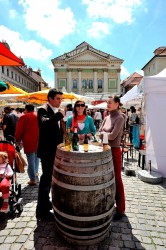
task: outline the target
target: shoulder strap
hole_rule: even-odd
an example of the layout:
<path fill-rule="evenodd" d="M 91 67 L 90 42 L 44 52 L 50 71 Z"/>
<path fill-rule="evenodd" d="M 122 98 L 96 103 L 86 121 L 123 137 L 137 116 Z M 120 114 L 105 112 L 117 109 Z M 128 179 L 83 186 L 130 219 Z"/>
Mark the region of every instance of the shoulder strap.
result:
<path fill-rule="evenodd" d="M 3 174 L 2 177 L 4 178 L 7 167 L 9 164 L 10 163 L 6 163 L 5 169 Z"/>

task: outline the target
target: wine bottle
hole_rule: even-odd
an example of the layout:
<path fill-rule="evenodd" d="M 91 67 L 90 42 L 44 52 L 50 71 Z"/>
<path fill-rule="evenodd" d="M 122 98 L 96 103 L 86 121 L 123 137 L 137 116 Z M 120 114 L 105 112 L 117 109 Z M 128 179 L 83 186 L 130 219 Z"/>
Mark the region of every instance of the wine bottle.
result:
<path fill-rule="evenodd" d="M 67 131 L 65 138 L 65 147 L 66 151 L 70 151 L 71 149 L 71 141 L 70 132 L 70 128 L 68 128 Z"/>
<path fill-rule="evenodd" d="M 83 147 L 84 147 L 84 152 L 88 152 L 89 145 L 88 144 L 88 137 L 86 133 L 85 135 Z"/>
<path fill-rule="evenodd" d="M 79 151 L 79 139 L 77 131 L 77 127 L 74 127 L 74 131 L 72 139 L 72 147 L 73 151 Z"/>

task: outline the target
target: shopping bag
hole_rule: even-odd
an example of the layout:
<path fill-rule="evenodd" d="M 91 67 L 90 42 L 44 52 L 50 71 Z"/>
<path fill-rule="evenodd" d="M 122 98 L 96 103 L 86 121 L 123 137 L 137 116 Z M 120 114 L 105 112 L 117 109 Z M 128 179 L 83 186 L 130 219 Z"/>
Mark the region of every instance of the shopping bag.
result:
<path fill-rule="evenodd" d="M 20 173 L 24 173 L 25 171 L 25 166 L 27 166 L 27 164 L 24 158 L 21 153 L 21 152 L 16 151 L 15 162 L 15 168 L 16 172 Z"/>

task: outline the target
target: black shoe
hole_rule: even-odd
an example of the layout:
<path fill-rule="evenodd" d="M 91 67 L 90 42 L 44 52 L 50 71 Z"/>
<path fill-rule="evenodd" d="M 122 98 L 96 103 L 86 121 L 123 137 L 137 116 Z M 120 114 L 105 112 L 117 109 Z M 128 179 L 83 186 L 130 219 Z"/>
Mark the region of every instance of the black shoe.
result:
<path fill-rule="evenodd" d="M 44 213 L 42 212 L 43 213 L 36 212 L 36 216 L 37 220 L 53 221 L 55 220 L 54 214 L 51 212 L 49 211 Z"/>
<path fill-rule="evenodd" d="M 125 214 L 123 214 L 116 212 L 113 217 L 113 221 L 117 221 L 121 220 L 124 215 Z"/>

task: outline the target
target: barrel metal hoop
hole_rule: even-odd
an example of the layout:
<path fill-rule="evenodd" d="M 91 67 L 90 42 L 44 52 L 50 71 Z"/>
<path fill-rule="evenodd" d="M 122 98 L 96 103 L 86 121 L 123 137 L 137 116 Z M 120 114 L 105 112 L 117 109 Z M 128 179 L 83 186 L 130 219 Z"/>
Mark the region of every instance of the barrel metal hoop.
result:
<path fill-rule="evenodd" d="M 90 166 L 94 167 L 94 161 L 96 165 L 102 165 L 107 163 L 112 162 L 112 157 L 108 156 L 110 157 L 95 159 L 92 161 L 92 159 L 88 160 L 83 159 L 83 161 L 81 161 L 81 158 L 76 160 L 75 158 L 74 160 L 74 164 L 77 165 L 77 163 L 79 167 L 92 167 Z M 69 167 L 73 167 L 73 161 L 70 157 L 67 162 L 66 158 L 64 159 L 61 155 L 60 159 L 56 154 L 55 161 L 54 163 L 61 164 L 63 165 L 65 162 L 65 165 Z"/>
<path fill-rule="evenodd" d="M 114 207 L 114 206 L 108 211 L 102 214 L 94 216 L 84 216 L 86 217 L 80 216 L 76 216 L 67 214 L 63 212 L 58 209 L 53 205 L 53 208 L 57 214 L 58 213 L 61 216 L 67 219 L 73 220 L 76 221 L 91 221 L 98 220 L 104 218 L 109 215 L 112 214 Z"/>
<path fill-rule="evenodd" d="M 59 231 L 60 231 L 65 235 L 71 237 L 69 238 L 78 239 L 85 239 L 83 240 L 93 239 L 101 236 L 106 233 L 109 228 L 109 226 L 103 231 L 100 233 L 89 236 L 79 236 L 68 233 L 63 230 L 56 224 Z"/>
<path fill-rule="evenodd" d="M 113 166 L 106 171 L 100 171 L 98 172 L 85 174 L 81 173 L 76 173 L 76 172 L 74 173 L 61 170 L 63 169 L 58 168 L 55 166 L 54 165 L 54 170 L 55 170 L 59 173 L 67 176 L 80 177 L 78 178 L 83 177 L 87 177 L 91 178 L 94 177 L 103 176 L 109 174 L 114 170 Z"/>
<path fill-rule="evenodd" d="M 69 229 L 76 231 L 82 231 L 82 232 L 86 231 L 84 232 L 89 231 L 96 230 L 100 229 L 104 227 L 108 224 L 109 224 L 112 218 L 111 216 L 110 219 L 104 223 L 98 226 L 94 227 L 88 227 L 90 228 L 86 227 L 82 228 L 78 227 L 80 228 L 76 227 L 73 227 L 63 223 L 56 218 L 56 217 L 55 215 L 55 220 L 61 225 L 66 228 Z"/>
<path fill-rule="evenodd" d="M 114 178 L 107 182 L 99 185 L 92 185 L 94 186 L 90 185 L 89 186 L 85 185 L 87 186 L 73 185 L 64 183 L 58 180 L 53 176 L 52 175 L 52 179 L 53 183 L 54 183 L 63 188 L 71 190 L 80 191 L 93 191 L 100 190 L 106 188 L 110 186 L 114 183 L 115 183 L 115 178 Z"/>

